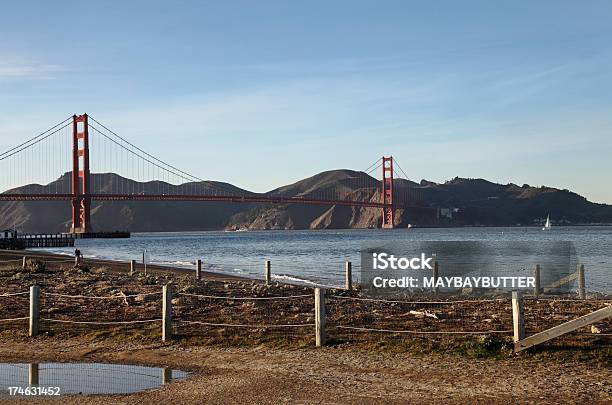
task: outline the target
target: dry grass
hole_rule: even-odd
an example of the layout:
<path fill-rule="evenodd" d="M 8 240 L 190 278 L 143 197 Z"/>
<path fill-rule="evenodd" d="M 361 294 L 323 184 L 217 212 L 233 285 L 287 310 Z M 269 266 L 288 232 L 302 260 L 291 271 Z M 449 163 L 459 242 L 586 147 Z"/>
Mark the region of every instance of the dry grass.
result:
<path fill-rule="evenodd" d="M 195 280 L 188 274 L 161 274 L 131 277 L 108 267 L 80 268 L 47 264 L 42 271 L 29 271 L 7 267 L 0 269 L 0 294 L 26 291 L 31 284 L 41 285 L 41 318 L 81 321 L 128 321 L 157 319 L 161 317 L 161 295 L 142 295 L 161 292 L 161 285 L 171 284 L 176 295 L 173 301 L 175 342 L 179 345 L 190 346 L 199 345 L 292 348 L 305 348 L 313 345 L 314 326 L 273 328 L 269 325 L 314 323 L 312 288 L 277 284 L 268 286 L 258 281 L 233 281 Z M 512 353 L 509 333 L 491 333 L 487 331 L 508 331 L 512 329 L 511 300 L 447 303 L 387 303 L 351 300 L 334 297 L 359 297 L 359 292 L 328 290 L 326 303 L 328 344 L 337 347 L 347 346 L 370 352 L 408 352 L 417 354 L 448 353 L 477 358 L 505 358 Z M 160 341 L 160 322 L 110 326 L 69 324 L 42 321 L 42 334 L 51 338 L 78 337 L 91 341 L 115 341 L 151 343 Z M 610 336 L 571 334 L 530 351 L 525 355 L 537 358 L 572 358 L 610 365 L 612 343 Z M 594 300 L 565 302 L 526 300 L 526 325 L 528 332 L 535 332 L 601 308 L 604 302 Z M 0 319 L 28 316 L 28 295 L 0 298 Z M 0 338 L 25 339 L 26 321 L 0 323 Z M 352 326 L 379 329 L 430 332 L 468 331 L 479 333 L 471 335 L 393 333 L 340 329 L 336 326 Z M 274 300 L 221 300 L 188 296 L 181 293 L 230 297 L 277 297 L 295 295 L 308 295 L 302 298 Z M 109 299 L 70 298 L 47 295 L 48 293 L 93 296 L 136 296 L 127 298 Z M 211 326 L 186 323 L 182 321 L 195 321 L 224 324 L 246 324 L 252 327 Z M 425 295 L 416 299 L 426 301 L 452 299 L 457 297 L 438 298 Z M 612 324 L 608 321 L 599 327 L 609 330 Z M 422 316 L 423 311 L 436 316 Z"/>

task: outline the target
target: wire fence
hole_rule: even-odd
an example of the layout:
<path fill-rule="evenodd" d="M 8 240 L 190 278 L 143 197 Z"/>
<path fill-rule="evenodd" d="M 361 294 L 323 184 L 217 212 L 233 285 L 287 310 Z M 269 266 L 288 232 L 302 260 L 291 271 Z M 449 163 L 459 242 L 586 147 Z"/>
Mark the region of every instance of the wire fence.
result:
<path fill-rule="evenodd" d="M 205 336 L 210 333 L 217 337 L 224 332 L 218 328 L 244 328 L 246 334 L 267 329 L 288 329 L 314 327 L 312 316 L 312 301 L 312 294 L 301 294 L 286 296 L 253 297 L 239 296 L 227 296 L 181 292 L 176 292 L 172 303 L 174 335 L 189 337 L 196 336 Z M 40 294 L 40 323 L 43 329 L 54 331 L 64 331 L 67 324 L 77 327 L 82 326 L 98 326 L 137 327 L 141 324 L 153 324 L 155 329 L 141 330 L 156 334 L 162 319 L 161 291 L 113 295 L 106 296 L 56 293 L 43 290 Z M 12 300 L 0 306 L 5 311 L 10 306 L 13 310 L 29 316 L 9 317 L 2 317 L 0 323 L 7 323 L 30 320 L 28 309 L 31 291 L 0 294 L 0 298 Z M 246 315 L 249 320 L 248 324 L 243 321 Z M 295 302 L 288 306 L 284 304 L 289 302 Z M 12 327 L 0 327 L 5 330 Z M 58 330 L 55 324 L 61 325 Z"/>
<path fill-rule="evenodd" d="M 312 330 L 315 325 L 314 321 L 313 294 L 295 294 L 280 296 L 257 296 L 217 295 L 189 292 L 177 292 L 173 304 L 173 316 L 174 334 L 189 338 L 199 337 L 211 342 L 221 343 L 226 341 L 247 342 L 251 339 L 258 341 L 262 339 L 289 338 L 298 338 L 306 341 L 312 338 Z"/>
<path fill-rule="evenodd" d="M 325 332 L 328 340 L 334 342 L 404 341 L 406 335 L 434 338 L 477 335 L 511 335 L 513 331 L 512 305 L 509 298 L 472 299 L 468 300 L 428 300 L 412 301 L 376 299 L 358 296 L 355 292 L 331 290 L 325 299 Z M 171 303 L 172 313 L 172 336 L 183 338 L 198 338 L 217 343 L 258 341 L 277 338 L 299 338 L 305 343 L 311 341 L 317 324 L 313 293 L 276 296 L 250 296 L 205 294 L 196 286 L 174 293 Z M 158 336 L 165 315 L 162 311 L 162 292 L 149 290 L 130 294 L 100 295 L 68 294 L 42 290 L 40 294 L 40 323 L 43 330 L 66 332 L 68 325 L 76 332 L 97 333 L 92 327 L 128 328 L 150 337 Z M 535 333 L 598 309 L 610 301 L 603 300 L 551 299 L 530 298 L 525 300 L 526 329 L 528 333 Z M 0 330 L 20 328 L 17 324 L 30 320 L 28 309 L 31 291 L 1 293 L 3 313 L 13 315 L 0 318 Z M 606 322 L 603 332 L 581 333 L 603 338 L 609 336 L 610 322 Z"/>
<path fill-rule="evenodd" d="M 224 344 L 229 342 L 256 343 L 268 339 L 297 339 L 301 342 L 311 344 L 318 324 L 315 294 L 312 287 L 276 283 L 267 285 L 257 281 L 233 281 L 197 280 L 187 274 L 183 276 L 169 275 L 154 277 L 150 286 L 146 277 L 128 276 L 124 273 L 107 274 L 71 273 L 67 284 L 65 269 L 61 267 L 53 272 L 41 274 L 24 272 L 24 279 L 17 279 L 5 271 L 2 285 L 9 290 L 0 291 L 0 331 L 23 330 L 30 320 L 31 291 L 18 291 L 26 283 L 40 283 L 38 318 L 41 330 L 56 333 L 105 333 L 131 333 L 157 340 L 166 322 L 171 321 L 171 334 L 177 338 L 196 339 Z M 514 327 L 512 301 L 508 294 L 465 299 L 443 294 L 432 294 L 403 299 L 382 299 L 363 296 L 358 288 L 350 291 L 339 288 L 328 288 L 324 300 L 324 332 L 330 342 L 378 342 L 401 341 L 408 336 L 425 337 L 432 339 L 479 335 L 511 336 Z M 610 298 L 595 298 L 589 299 L 546 296 L 525 297 L 525 328 L 528 333 L 535 333 L 597 310 L 610 302 Z M 607 337 L 612 325 L 609 319 L 588 330 L 592 336 Z M 172 299 L 165 305 L 161 283 L 172 285 Z M 45 263 L 75 263 L 71 260 L 45 261 Z M 171 314 L 163 312 L 165 306 L 169 306 Z M 8 260 L 13 264 L 23 260 Z M 586 328 L 579 333 L 588 334 Z"/>
<path fill-rule="evenodd" d="M 0 330 L 13 328 L 15 324 L 25 324 L 29 319 L 28 307 L 29 305 L 29 291 L 22 291 L 20 292 L 8 292 L 0 293 L 0 307 L 2 310 L 2 315 L 0 315 Z"/>
<path fill-rule="evenodd" d="M 326 299 L 327 324 L 330 340 L 356 343 L 377 342 L 403 342 L 407 335 L 414 337 L 438 338 L 448 336 L 489 335 L 494 334 L 504 335 L 513 333 L 511 303 L 510 298 L 501 298 L 470 300 L 441 300 L 413 301 L 376 299 L 335 294 Z"/>

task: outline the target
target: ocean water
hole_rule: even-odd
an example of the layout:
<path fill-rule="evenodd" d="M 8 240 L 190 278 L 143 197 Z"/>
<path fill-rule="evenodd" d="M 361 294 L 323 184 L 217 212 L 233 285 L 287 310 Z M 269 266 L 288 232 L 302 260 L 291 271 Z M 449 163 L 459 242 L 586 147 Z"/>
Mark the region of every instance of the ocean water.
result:
<path fill-rule="evenodd" d="M 134 233 L 131 239 L 85 239 L 77 241 L 77 246 L 86 257 L 117 260 L 141 259 L 146 248 L 149 263 L 184 268 L 188 271 L 193 270 L 196 259 L 203 259 L 203 270 L 262 279 L 265 260 L 271 260 L 273 277 L 281 281 L 330 286 L 341 286 L 344 279 L 344 261 L 351 260 L 354 276 L 358 281 L 361 256 L 360 251 L 365 247 L 399 242 L 408 244 L 414 241 L 478 241 L 497 244 L 503 247 L 504 242 L 528 241 L 551 242 L 569 241 L 573 243 L 579 263 L 585 264 L 588 291 L 612 292 L 612 226 L 587 227 L 555 227 L 548 232 L 536 227 L 486 228 L 435 228 L 343 230 L 269 231 L 225 232 L 221 231 L 168 233 Z M 42 249 L 63 254 L 73 254 L 73 248 Z M 499 265 L 506 264 L 503 257 L 499 261 Z M 508 257 L 506 261 L 510 262 L 516 258 Z"/>

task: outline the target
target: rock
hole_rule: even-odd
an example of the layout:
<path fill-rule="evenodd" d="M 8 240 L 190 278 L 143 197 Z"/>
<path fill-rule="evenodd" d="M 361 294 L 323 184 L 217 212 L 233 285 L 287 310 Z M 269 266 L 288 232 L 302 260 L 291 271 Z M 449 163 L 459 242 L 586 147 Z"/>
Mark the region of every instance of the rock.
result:
<path fill-rule="evenodd" d="M 195 293 L 195 287 L 193 286 L 187 286 L 182 289 L 182 292 L 187 293 Z"/>
<path fill-rule="evenodd" d="M 134 296 L 134 301 L 137 302 L 148 302 L 155 301 L 159 298 L 155 295 L 150 295 L 140 294 L 135 297 Z"/>

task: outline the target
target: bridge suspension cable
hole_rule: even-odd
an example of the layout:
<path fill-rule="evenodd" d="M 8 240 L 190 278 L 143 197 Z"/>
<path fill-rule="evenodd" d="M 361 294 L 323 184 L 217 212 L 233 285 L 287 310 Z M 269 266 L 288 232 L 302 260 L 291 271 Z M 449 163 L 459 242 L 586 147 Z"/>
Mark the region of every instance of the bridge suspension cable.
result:
<path fill-rule="evenodd" d="M 163 161 L 133 144 L 93 118 L 90 117 L 97 125 L 89 124 L 91 131 L 91 148 L 98 160 L 93 160 L 92 173 L 114 173 L 122 175 L 110 189 L 110 193 L 146 193 L 191 195 L 216 193 L 216 195 L 229 195 L 248 194 L 236 188 L 233 190 L 213 182 L 204 180 Z M 109 192 L 104 183 L 108 181 L 94 174 L 92 194 Z M 141 184 L 134 184 L 134 180 L 138 180 Z"/>
<path fill-rule="evenodd" d="M 364 172 L 367 174 L 371 174 L 375 172 L 381 168 L 382 164 L 382 160 L 378 159 L 378 164 L 370 166 L 372 167 L 370 168 L 365 170 Z"/>
<path fill-rule="evenodd" d="M 365 169 L 363 171 L 364 173 L 368 173 L 372 171 L 374 167 L 379 166 L 382 164 L 382 160 L 379 158 L 376 160 L 369 166 Z"/>
<path fill-rule="evenodd" d="M 323 172 L 289 185 L 264 193 L 255 193 L 225 183 L 205 180 L 159 158 L 137 146 L 93 117 L 84 114 L 66 119 L 32 138 L 0 154 L 0 201 L 43 200 L 71 201 L 73 226 L 91 223 L 88 217 L 92 200 L 114 201 L 118 200 L 159 201 L 214 201 L 288 204 L 299 203 L 323 206 L 315 209 L 322 213 L 329 209 L 324 206 L 346 206 L 352 209 L 383 209 L 387 213 L 415 200 L 422 188 L 409 181 L 405 171 L 391 156 L 374 162 L 363 171 L 341 169 Z M 86 233 L 89 225 L 84 225 L 79 230 Z"/>
<path fill-rule="evenodd" d="M 426 200 L 424 196 L 423 187 L 414 184 L 403 169 L 396 158 L 393 163 L 394 165 L 394 177 L 396 185 L 394 193 L 396 205 L 401 206 L 418 206 L 424 204 Z"/>
<path fill-rule="evenodd" d="M 404 177 L 403 178 L 407 180 L 408 180 L 408 176 L 405 172 L 401 167 L 398 161 L 396 160 L 395 159 L 394 164 L 400 170 Z M 398 178 L 401 176 L 397 176 Z"/>
<path fill-rule="evenodd" d="M 132 143 L 109 128 L 91 116 L 88 116 L 91 120 L 123 142 L 137 151 L 146 156 L 146 158 L 133 151 L 130 152 L 143 159 L 149 158 L 148 162 L 154 164 L 161 169 L 166 170 L 175 174 L 178 176 L 183 176 L 182 178 L 188 181 L 195 182 L 207 182 L 207 181 L 184 171 L 150 154 Z M 234 190 L 230 190 L 219 185 L 209 184 L 211 187 L 228 192 L 235 192 Z M 130 149 L 116 142 L 120 146 L 129 151 Z M 98 130 L 102 134 L 109 139 L 112 139 Z"/>
<path fill-rule="evenodd" d="M 26 141 L 0 154 L 0 160 L 1 160 L 14 154 L 19 152 L 39 142 L 43 139 L 45 139 L 56 132 L 53 132 L 45 137 L 41 139 L 40 138 L 69 121 L 72 117 L 68 117 L 68 118 L 41 133 Z M 14 151 L 14 153 L 10 153 Z"/>
<path fill-rule="evenodd" d="M 7 191 L 17 189 L 19 193 L 44 193 L 53 194 L 69 192 L 69 182 L 62 182 L 65 173 L 70 170 L 69 157 L 69 128 L 72 124 L 66 119 L 32 138 L 0 154 L 0 191 Z"/>

